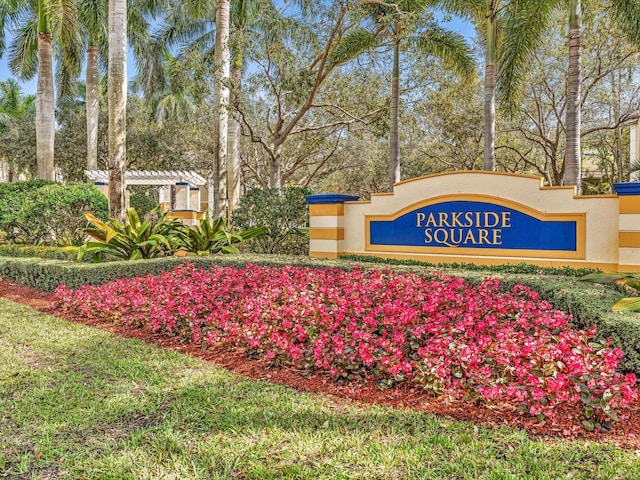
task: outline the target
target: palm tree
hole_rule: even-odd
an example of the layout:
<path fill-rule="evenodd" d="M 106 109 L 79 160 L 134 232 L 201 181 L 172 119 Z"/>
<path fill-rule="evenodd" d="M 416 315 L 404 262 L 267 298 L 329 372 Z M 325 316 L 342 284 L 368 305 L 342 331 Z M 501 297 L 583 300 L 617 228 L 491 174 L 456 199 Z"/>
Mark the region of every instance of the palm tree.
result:
<path fill-rule="evenodd" d="M 105 0 L 78 0 L 80 19 L 86 43 L 87 56 L 86 63 L 86 106 L 87 128 L 87 170 L 97 169 L 98 133 L 100 90 L 100 65 L 106 71 L 106 64 L 105 60 L 108 56 L 108 31 L 107 4 Z M 133 0 L 127 3 L 127 38 L 132 49 L 137 64 L 144 66 L 146 61 L 150 54 L 149 49 L 151 44 L 149 35 L 150 23 L 147 17 L 156 15 L 164 6 L 162 0 Z"/>
<path fill-rule="evenodd" d="M 36 104 L 36 130 L 38 177 L 47 180 L 53 180 L 55 176 L 54 167 L 55 106 L 53 68 L 53 38 L 49 19 L 48 6 L 44 0 L 38 0 L 38 74 Z"/>
<path fill-rule="evenodd" d="M 18 82 L 13 79 L 8 80 L 0 83 L 0 132 L 4 132 L 16 128 L 20 128 L 20 122 L 35 117 L 35 95 L 23 95 Z M 15 168 L 11 159 L 3 159 L 7 162 L 8 170 L 7 180 L 11 182 L 13 179 Z"/>
<path fill-rule="evenodd" d="M 505 38 L 500 54 L 500 70 L 497 75 L 502 78 L 498 88 L 499 98 L 506 108 L 513 110 L 531 58 L 535 53 L 536 46 L 542 41 L 542 35 L 550 23 L 552 9 L 567 5 L 559 0 L 528 0 L 520 3 L 517 9 L 511 10 L 508 16 Z M 569 28 L 569 50 L 567 82 L 566 134 L 566 146 L 564 166 L 564 185 L 575 185 L 577 192 L 581 193 L 581 157 L 580 152 L 581 116 L 581 93 L 580 89 L 581 77 L 581 51 L 582 7 L 581 0 L 568 0 Z M 636 0 L 609 0 L 607 7 L 620 26 L 622 31 L 630 41 L 640 45 L 640 6 Z"/>
<path fill-rule="evenodd" d="M 126 164 L 126 114 L 127 92 L 127 0 L 109 0 L 109 14 L 108 18 L 109 34 L 108 77 L 108 107 L 109 125 L 108 132 L 109 182 L 109 198 L 110 214 L 114 217 L 118 216 L 123 212 L 125 207 L 124 176 Z"/>
<path fill-rule="evenodd" d="M 8 19 L 13 35 L 10 51 L 9 65 L 12 72 L 21 79 L 31 79 L 37 74 L 38 80 L 37 87 L 36 116 L 38 177 L 45 179 L 54 179 L 54 155 L 55 109 L 53 59 L 54 45 L 58 54 L 57 76 L 60 95 L 64 95 L 68 87 L 72 84 L 80 70 L 78 57 L 80 53 L 76 4 L 73 0 L 63 0 L 55 2 L 48 0 L 40 0 L 36 2 L 22 1 L 0 0 L 0 24 L 5 25 Z M 3 39 L 0 43 L 0 56 L 5 52 L 4 36 L 8 30 L 2 29 L 0 33 Z"/>
<path fill-rule="evenodd" d="M 498 30 L 499 20 L 505 9 L 517 3 L 506 0 L 443 0 L 442 4 L 445 9 L 453 13 L 468 17 L 474 22 L 478 31 L 484 31 L 485 53 L 484 100 L 484 152 L 483 169 L 489 171 L 496 170 L 495 147 L 495 124 L 496 66 L 498 43 Z"/>
<path fill-rule="evenodd" d="M 214 180 L 216 188 L 213 214 L 216 218 L 227 214 L 227 159 L 228 147 L 227 143 L 228 133 L 229 93 L 230 63 L 229 35 L 230 21 L 230 0 L 216 0 L 215 62 L 216 70 L 214 89 L 214 99 L 217 114 L 215 118 L 216 153 L 214 169 Z"/>
<path fill-rule="evenodd" d="M 190 94 L 189 86 L 184 77 L 184 71 L 179 59 L 168 50 L 164 52 L 164 59 L 161 65 L 163 79 L 162 82 L 163 88 L 154 90 L 150 99 L 152 114 L 156 122 L 160 125 L 169 120 L 180 122 L 185 122 L 193 120 L 198 100 L 193 98 Z M 139 82 L 135 82 L 135 88 L 140 87 Z"/>
<path fill-rule="evenodd" d="M 86 49 L 87 53 L 85 77 L 86 93 L 87 154 L 86 169 L 95 171 L 98 167 L 98 141 L 100 85 L 99 63 L 101 57 L 104 58 L 108 48 L 107 15 L 107 6 L 105 0 L 79 0 L 79 12 L 87 43 Z"/>
<path fill-rule="evenodd" d="M 400 180 L 399 127 L 400 70 L 401 43 L 405 42 L 415 47 L 421 52 L 439 58 L 457 73 L 467 77 L 473 75 L 475 64 L 471 55 L 471 50 L 461 35 L 442 28 L 432 21 L 424 21 L 425 17 L 429 18 L 428 8 L 434 3 L 427 0 L 399 0 L 385 3 L 370 1 L 365 4 L 365 26 L 355 29 L 343 39 L 342 47 L 337 50 L 335 58 L 354 57 L 368 49 L 380 47 L 388 39 L 393 49 L 393 59 L 389 148 L 389 190 L 393 190 L 393 185 Z"/>

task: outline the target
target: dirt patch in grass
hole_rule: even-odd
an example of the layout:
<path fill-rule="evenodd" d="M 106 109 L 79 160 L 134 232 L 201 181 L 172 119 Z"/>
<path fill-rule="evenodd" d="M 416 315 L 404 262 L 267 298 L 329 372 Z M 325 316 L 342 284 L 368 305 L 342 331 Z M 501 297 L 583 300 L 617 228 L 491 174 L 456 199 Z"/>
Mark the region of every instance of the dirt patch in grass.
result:
<path fill-rule="evenodd" d="M 192 344 L 182 344 L 176 339 L 157 334 L 149 329 L 138 329 L 83 317 L 65 317 L 70 320 L 105 330 L 126 338 L 134 338 L 205 359 L 248 378 L 264 380 L 283 385 L 305 392 L 320 392 L 345 401 L 384 405 L 399 408 L 408 408 L 438 415 L 446 422 L 450 419 L 472 421 L 483 426 L 513 426 L 523 428 L 533 437 L 556 438 L 580 438 L 603 442 L 612 442 L 619 447 L 640 452 L 640 402 L 619 411 L 621 419 L 609 432 L 588 432 L 579 426 L 580 411 L 576 408 L 565 408 L 559 412 L 559 422 L 542 422 L 521 416 L 512 406 L 506 404 L 487 406 L 469 401 L 457 400 L 445 397 L 432 397 L 420 389 L 403 386 L 382 390 L 373 382 L 363 382 L 353 385 L 339 385 L 320 373 L 301 371 L 286 367 L 276 368 L 263 361 L 248 358 L 242 349 L 229 350 L 212 348 L 204 349 Z M 48 303 L 52 295 L 7 280 L 0 279 L 0 296 L 46 313 L 55 314 Z"/>

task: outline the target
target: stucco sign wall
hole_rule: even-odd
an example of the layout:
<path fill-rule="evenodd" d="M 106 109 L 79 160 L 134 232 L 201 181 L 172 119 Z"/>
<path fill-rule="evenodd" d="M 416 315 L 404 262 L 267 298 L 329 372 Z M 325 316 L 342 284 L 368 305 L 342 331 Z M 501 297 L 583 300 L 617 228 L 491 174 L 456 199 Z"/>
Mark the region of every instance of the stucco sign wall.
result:
<path fill-rule="evenodd" d="M 525 262 L 544 265 L 565 266 L 592 266 L 608 270 L 640 269 L 640 206 L 636 207 L 633 199 L 636 195 L 640 205 L 640 187 L 616 195 L 576 196 L 574 187 L 543 187 L 539 177 L 485 172 L 460 172 L 423 177 L 396 184 L 392 193 L 373 194 L 370 201 L 359 201 L 354 197 L 333 194 L 309 196 L 310 212 L 310 255 L 320 257 L 336 257 L 346 254 L 355 254 L 418 259 L 433 262 L 464 262 L 482 264 L 514 263 Z M 638 215 L 638 233 L 630 215 Z"/>

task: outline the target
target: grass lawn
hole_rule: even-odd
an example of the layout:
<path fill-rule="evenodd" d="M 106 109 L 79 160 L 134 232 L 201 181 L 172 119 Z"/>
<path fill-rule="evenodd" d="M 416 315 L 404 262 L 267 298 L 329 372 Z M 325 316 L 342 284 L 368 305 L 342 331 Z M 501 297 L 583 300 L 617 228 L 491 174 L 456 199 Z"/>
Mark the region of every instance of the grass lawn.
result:
<path fill-rule="evenodd" d="M 519 479 L 544 478 L 601 479 L 640 479 L 640 455 L 589 442 L 530 440 L 524 432 L 511 429 L 489 429 L 409 411 L 336 402 L 322 395 L 302 394 L 277 385 L 245 379 L 203 361 L 42 314 L 21 305 L 0 299 L 0 478 L 25 479 L 71 478 L 102 479 L 348 479 Z"/>

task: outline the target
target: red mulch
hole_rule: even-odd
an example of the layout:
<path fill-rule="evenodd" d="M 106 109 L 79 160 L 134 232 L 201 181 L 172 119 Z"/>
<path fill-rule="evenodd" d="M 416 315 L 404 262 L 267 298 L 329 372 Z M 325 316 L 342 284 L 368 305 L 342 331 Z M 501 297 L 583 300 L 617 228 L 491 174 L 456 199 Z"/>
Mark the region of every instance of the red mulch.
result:
<path fill-rule="evenodd" d="M 618 447 L 640 452 L 640 402 L 619 412 L 622 420 L 606 433 L 587 432 L 583 428 L 575 426 L 576 409 L 568 409 L 558 416 L 568 420 L 542 423 L 520 415 L 507 405 L 482 406 L 468 401 L 454 400 L 443 397 L 433 398 L 418 388 L 400 387 L 381 391 L 373 382 L 352 386 L 339 385 L 318 373 L 300 372 L 290 368 L 274 368 L 261 361 L 247 358 L 240 349 L 232 351 L 212 348 L 204 350 L 194 345 L 181 344 L 174 339 L 153 333 L 150 329 L 137 329 L 87 318 L 65 317 L 70 320 L 105 330 L 126 338 L 134 338 L 202 358 L 251 379 L 262 379 L 306 392 L 321 392 L 332 396 L 338 401 L 351 401 L 411 409 L 436 414 L 446 419 L 469 420 L 485 426 L 496 426 L 507 425 L 523 428 L 533 437 L 550 439 L 559 438 L 580 438 L 603 442 L 613 442 Z M 55 315 L 49 304 L 51 294 L 5 280 L 0 278 L 0 296 L 29 306 L 40 311 Z"/>

